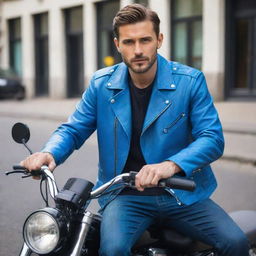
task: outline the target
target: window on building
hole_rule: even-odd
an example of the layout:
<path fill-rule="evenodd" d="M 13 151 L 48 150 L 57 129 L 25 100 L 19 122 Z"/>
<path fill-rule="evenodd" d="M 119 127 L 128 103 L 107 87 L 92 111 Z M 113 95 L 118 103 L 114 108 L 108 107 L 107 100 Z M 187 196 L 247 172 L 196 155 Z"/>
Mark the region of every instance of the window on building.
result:
<path fill-rule="evenodd" d="M 75 7 L 71 8 L 65 10 L 65 19 L 66 41 L 66 53 L 67 59 L 66 57 L 67 69 L 67 97 L 75 97 L 80 96 L 84 88 L 84 62 L 83 39 L 83 7 Z"/>
<path fill-rule="evenodd" d="M 117 50 L 113 41 L 113 37 L 114 38 L 112 25 L 114 16 L 115 16 L 119 9 L 119 0 L 112 0 L 100 2 L 96 4 L 97 10 L 97 33 L 98 43 L 97 47 L 98 51 L 98 68 L 100 68 L 118 63 L 121 61 L 121 57 Z"/>
<path fill-rule="evenodd" d="M 171 4 L 172 30 L 171 37 L 172 35 L 172 59 L 174 60 L 200 69 L 202 64 L 202 0 L 172 0 Z"/>
<path fill-rule="evenodd" d="M 225 92 L 227 97 L 233 97 L 256 98 L 256 46 L 256 4 L 255 0 L 226 0 L 226 49 L 225 53 L 226 61 L 226 81 Z"/>
<path fill-rule="evenodd" d="M 148 0 L 134 0 L 134 3 L 143 4 L 141 5 L 148 6 Z"/>
<path fill-rule="evenodd" d="M 34 16 L 34 28 L 35 50 L 35 87 L 36 96 L 43 96 L 48 95 L 49 73 L 49 58 L 48 35 L 48 16 L 47 12 L 42 14 L 38 14 Z"/>
<path fill-rule="evenodd" d="M 22 50 L 21 31 L 21 19 L 19 18 L 15 18 L 17 19 L 11 19 L 8 21 L 9 33 L 9 60 L 10 66 L 20 77 L 22 74 Z"/>

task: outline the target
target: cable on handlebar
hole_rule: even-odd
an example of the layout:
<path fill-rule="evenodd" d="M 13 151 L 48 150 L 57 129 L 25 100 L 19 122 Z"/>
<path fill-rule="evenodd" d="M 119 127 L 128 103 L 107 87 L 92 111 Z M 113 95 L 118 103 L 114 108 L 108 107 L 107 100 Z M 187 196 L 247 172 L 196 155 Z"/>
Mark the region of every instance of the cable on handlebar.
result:
<path fill-rule="evenodd" d="M 44 172 L 40 172 L 42 173 L 42 178 L 40 184 L 40 193 L 46 205 L 47 208 L 49 205 L 49 193 L 48 188 L 49 184 L 49 180 L 53 182 L 55 182 L 51 177 Z M 45 193 L 44 195 L 43 188 L 43 182 L 45 182 Z M 59 192 L 58 189 L 57 187 L 57 192 Z"/>
<path fill-rule="evenodd" d="M 48 192 L 47 187 L 48 183 L 47 185 L 47 180 L 43 178 L 42 178 L 40 182 L 40 193 L 42 197 L 44 202 L 45 202 L 47 208 L 49 206 L 48 199 Z M 47 194 L 44 195 L 42 187 L 43 186 L 43 182 L 45 182 L 45 191 L 46 191 L 45 193 Z"/>
<path fill-rule="evenodd" d="M 55 185 L 56 185 L 55 180 L 44 171 L 44 169 L 38 170 L 34 170 L 30 171 L 24 167 L 20 165 L 13 165 L 13 167 L 14 171 L 11 171 L 5 172 L 5 175 L 15 174 L 18 173 L 26 175 L 21 177 L 24 178 L 25 178 L 33 176 L 33 177 L 40 176 L 42 177 L 40 183 L 40 193 L 47 207 L 49 206 L 49 191 L 48 189 L 49 183 L 55 183 Z M 45 193 L 43 190 L 43 182 L 45 182 Z M 56 187 L 57 194 L 59 192 L 57 186 Z"/>
<path fill-rule="evenodd" d="M 51 177 L 50 177 L 44 173 L 43 173 L 40 183 L 40 193 L 42 197 L 44 202 L 45 202 L 47 208 L 49 205 L 48 186 L 48 182 L 47 177 L 51 179 Z M 45 182 L 45 195 L 43 192 L 43 182 Z"/>
<path fill-rule="evenodd" d="M 117 190 L 124 185 L 118 186 L 120 187 L 115 187 L 115 188 L 109 191 L 106 191 L 115 183 L 116 179 L 116 178 L 112 180 L 112 181 L 101 193 L 96 196 L 91 197 L 90 199 L 97 199 L 103 195 L 104 194 L 112 193 L 113 191 Z"/>
<path fill-rule="evenodd" d="M 96 199 L 103 195 L 109 187 L 113 186 L 111 185 L 115 182 L 115 178 L 105 189 L 106 190 L 104 190 L 98 195 L 94 197 Z"/>

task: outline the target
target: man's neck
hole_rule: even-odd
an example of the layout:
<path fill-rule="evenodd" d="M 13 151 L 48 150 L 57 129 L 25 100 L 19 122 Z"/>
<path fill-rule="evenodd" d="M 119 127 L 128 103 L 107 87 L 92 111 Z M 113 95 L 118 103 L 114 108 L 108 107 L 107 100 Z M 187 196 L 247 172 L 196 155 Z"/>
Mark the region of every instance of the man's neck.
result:
<path fill-rule="evenodd" d="M 143 73 L 134 73 L 133 71 L 129 69 L 130 76 L 134 85 L 138 88 L 142 89 L 148 87 L 153 81 L 155 77 L 157 70 L 157 62 L 156 60 L 154 64 L 147 72 Z"/>

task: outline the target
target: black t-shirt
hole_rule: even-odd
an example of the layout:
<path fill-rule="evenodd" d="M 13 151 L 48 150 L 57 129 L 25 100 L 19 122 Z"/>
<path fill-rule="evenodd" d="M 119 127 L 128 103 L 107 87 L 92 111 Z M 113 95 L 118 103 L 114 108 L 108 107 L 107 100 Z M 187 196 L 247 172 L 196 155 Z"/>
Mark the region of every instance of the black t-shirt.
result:
<path fill-rule="evenodd" d="M 134 171 L 138 172 L 146 163 L 142 154 L 140 144 L 140 138 L 147 109 L 152 91 L 153 83 L 147 87 L 142 89 L 138 88 L 134 85 L 131 80 L 129 81 L 130 89 L 131 106 L 132 114 L 132 134 L 129 153 L 123 172 L 127 172 Z"/>
<path fill-rule="evenodd" d="M 139 172 L 140 170 L 146 163 L 140 147 L 140 138 L 142 130 L 145 117 L 150 99 L 152 93 L 153 83 L 147 87 L 142 89 L 138 88 L 133 84 L 131 79 L 129 79 L 129 85 L 131 102 L 132 118 L 132 134 L 129 153 L 123 172 L 124 173 L 132 171 Z M 167 193 L 163 188 L 148 188 L 141 192 L 135 189 L 126 188 L 119 194 L 124 195 L 157 195 Z"/>

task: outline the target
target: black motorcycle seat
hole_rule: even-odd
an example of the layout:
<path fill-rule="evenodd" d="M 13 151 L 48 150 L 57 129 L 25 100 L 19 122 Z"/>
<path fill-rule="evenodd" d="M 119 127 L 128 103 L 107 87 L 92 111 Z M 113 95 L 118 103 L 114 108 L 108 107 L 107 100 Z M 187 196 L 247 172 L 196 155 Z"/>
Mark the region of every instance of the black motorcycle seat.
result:
<path fill-rule="evenodd" d="M 255 243 L 256 243 L 256 211 L 248 210 L 243 210 L 239 211 L 235 211 L 230 213 L 231 218 L 234 220 L 243 231 L 246 235 L 250 242 Z"/>
<path fill-rule="evenodd" d="M 170 229 L 164 229 L 163 231 L 162 229 L 161 237 L 168 248 L 174 248 L 179 251 L 191 252 L 192 251 L 200 251 L 212 248 L 210 246 L 198 241 L 195 241 L 190 238 Z M 244 211 L 238 211 L 232 212 L 229 214 L 231 217 L 238 225 L 243 231 L 251 243 L 256 243 L 256 211 L 242 210 Z"/>
<path fill-rule="evenodd" d="M 207 250 L 213 248 L 206 244 L 192 239 L 172 229 L 166 229 L 164 228 L 159 231 L 159 227 L 154 229 L 154 227 L 149 229 L 149 233 L 147 230 L 136 244 L 135 247 L 136 248 L 147 245 L 156 243 L 160 240 L 163 245 L 167 248 L 169 248 L 173 251 L 184 252 L 191 252 Z M 251 242 L 256 243 L 256 211 L 247 211 L 238 211 L 230 213 L 230 215 L 232 218 L 244 232 Z"/>
<path fill-rule="evenodd" d="M 184 252 L 190 252 L 201 251 L 209 249 L 213 248 L 212 247 L 204 243 L 197 241 L 194 240 L 189 237 L 182 234 L 174 230 L 168 229 L 164 229 L 161 234 L 161 238 L 164 243 L 166 247 L 172 249 L 173 251 Z"/>
<path fill-rule="evenodd" d="M 163 229 L 159 230 L 159 228 L 153 229 L 150 228 L 149 230 L 145 231 L 141 237 L 136 243 L 134 247 L 133 247 L 135 250 L 141 247 L 145 247 L 147 246 L 151 247 L 156 245 L 156 247 L 159 246 L 159 241 L 160 241 L 161 245 L 160 246 L 171 249 L 172 251 L 188 253 L 189 252 L 201 251 L 212 248 L 210 246 L 200 242 L 192 239 L 172 229 Z"/>

